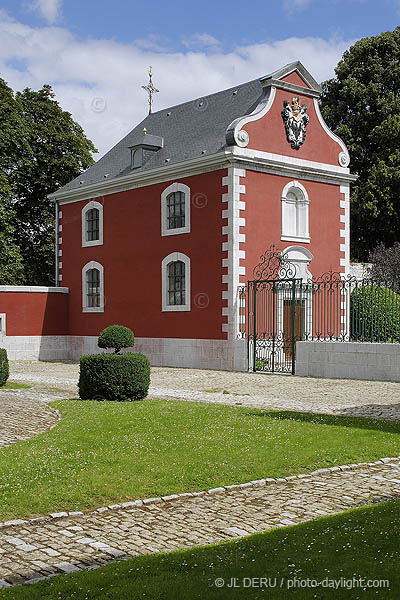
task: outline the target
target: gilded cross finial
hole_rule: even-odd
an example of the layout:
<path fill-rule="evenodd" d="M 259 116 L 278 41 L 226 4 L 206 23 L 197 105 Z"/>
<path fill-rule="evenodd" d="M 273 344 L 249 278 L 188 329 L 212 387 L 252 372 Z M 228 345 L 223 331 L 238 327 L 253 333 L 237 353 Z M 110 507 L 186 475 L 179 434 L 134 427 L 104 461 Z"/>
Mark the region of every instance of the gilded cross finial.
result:
<path fill-rule="evenodd" d="M 159 92 L 159 90 L 153 85 L 152 78 L 152 67 L 150 66 L 148 71 L 149 79 L 149 83 L 145 86 L 140 86 L 148 93 L 149 113 L 150 114 L 152 113 L 153 95 Z"/>

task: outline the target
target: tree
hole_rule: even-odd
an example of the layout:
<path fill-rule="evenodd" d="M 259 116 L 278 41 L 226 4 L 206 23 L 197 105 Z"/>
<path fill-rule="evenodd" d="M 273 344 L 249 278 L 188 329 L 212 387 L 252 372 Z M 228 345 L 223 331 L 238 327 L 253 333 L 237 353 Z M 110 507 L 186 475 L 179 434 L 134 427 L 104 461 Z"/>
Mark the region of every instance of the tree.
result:
<path fill-rule="evenodd" d="M 369 255 L 369 261 L 371 264 L 369 271 L 369 275 L 372 279 L 383 282 L 387 282 L 389 286 L 397 291 L 400 291 L 400 243 L 396 242 L 391 248 L 386 248 L 381 242 Z"/>
<path fill-rule="evenodd" d="M 14 243 L 15 228 L 13 224 L 15 217 L 15 212 L 12 205 L 12 197 L 11 190 L 6 177 L 0 171 L 0 285 L 16 285 L 24 283 L 24 270 L 22 256 L 19 247 Z"/>
<path fill-rule="evenodd" d="M 1 78 L 0 81 L 0 285 L 16 285 L 24 282 L 24 272 L 21 253 L 14 240 L 15 230 L 14 224 L 15 214 L 13 206 L 13 189 L 10 183 L 10 179 L 18 164 L 18 156 L 21 156 L 24 146 L 23 126 L 21 118 L 21 112 L 15 102 L 13 92 Z"/>
<path fill-rule="evenodd" d="M 385 32 L 377 36 L 359 40 L 345 53 L 335 69 L 336 77 L 323 83 L 321 103 L 322 114 L 330 128 L 345 141 L 350 153 L 352 171 L 358 174 L 358 181 L 352 186 L 351 203 L 351 253 L 355 259 L 366 260 L 370 250 L 382 242 L 386 245 L 392 245 L 399 239 L 400 223 L 400 81 L 400 26 L 393 31 Z"/>
<path fill-rule="evenodd" d="M 47 195 L 53 192 L 74 178 L 94 163 L 91 153 L 97 152 L 92 142 L 87 139 L 80 125 L 73 120 L 71 114 L 61 109 L 49 85 L 44 85 L 40 91 L 34 91 L 28 88 L 16 94 L 15 100 L 22 124 L 23 140 L 14 153 L 14 167 L 9 177 L 13 191 L 16 222 L 15 240 L 21 251 L 25 270 L 25 283 L 35 285 L 48 285 L 54 282 L 54 204 L 47 199 Z"/>

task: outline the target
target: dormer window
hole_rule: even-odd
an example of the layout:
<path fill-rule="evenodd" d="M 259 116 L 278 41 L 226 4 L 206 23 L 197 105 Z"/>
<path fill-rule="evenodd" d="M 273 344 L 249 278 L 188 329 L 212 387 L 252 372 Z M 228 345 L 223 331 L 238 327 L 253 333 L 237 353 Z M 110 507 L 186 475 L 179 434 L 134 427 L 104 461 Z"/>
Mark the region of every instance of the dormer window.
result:
<path fill-rule="evenodd" d="M 161 195 L 161 220 L 162 222 L 161 235 L 164 236 L 186 233 L 190 233 L 190 189 L 187 185 L 176 182 L 166 188 Z"/>
<path fill-rule="evenodd" d="M 101 245 L 103 244 L 103 205 L 96 201 L 91 201 L 82 208 L 82 247 Z"/>
<path fill-rule="evenodd" d="M 140 167 L 159 150 L 164 147 L 164 138 L 159 136 L 148 134 L 146 129 L 143 130 L 144 135 L 140 142 L 136 144 L 129 147 L 131 151 L 131 168 L 135 169 Z"/>

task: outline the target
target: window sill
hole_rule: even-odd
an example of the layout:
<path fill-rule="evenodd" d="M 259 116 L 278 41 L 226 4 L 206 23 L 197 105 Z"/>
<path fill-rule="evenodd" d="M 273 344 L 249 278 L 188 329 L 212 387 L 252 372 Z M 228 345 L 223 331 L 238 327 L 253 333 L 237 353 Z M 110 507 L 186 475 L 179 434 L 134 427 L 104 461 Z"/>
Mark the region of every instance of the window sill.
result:
<path fill-rule="evenodd" d="M 191 310 L 189 305 L 180 305 L 172 306 L 164 305 L 162 308 L 162 312 L 188 312 Z"/>
<path fill-rule="evenodd" d="M 161 235 L 164 236 L 168 236 L 181 234 L 190 233 L 190 228 L 188 227 L 184 227 L 180 228 L 168 230 L 167 229 L 163 230 Z"/>
<path fill-rule="evenodd" d="M 90 247 L 103 245 L 103 240 L 95 240 L 93 241 L 88 241 L 82 242 L 82 247 Z"/>
<path fill-rule="evenodd" d="M 290 241 L 297 242 L 310 243 L 310 237 L 306 237 L 290 235 L 281 235 L 281 241 Z"/>
<path fill-rule="evenodd" d="M 104 313 L 104 307 L 83 307 L 82 312 L 85 313 Z"/>

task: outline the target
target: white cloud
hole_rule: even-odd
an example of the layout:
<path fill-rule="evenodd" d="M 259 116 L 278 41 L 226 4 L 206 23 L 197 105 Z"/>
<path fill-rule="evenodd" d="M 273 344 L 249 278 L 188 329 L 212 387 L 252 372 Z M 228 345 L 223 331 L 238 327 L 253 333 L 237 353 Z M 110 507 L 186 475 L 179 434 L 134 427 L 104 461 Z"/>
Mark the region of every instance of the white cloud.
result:
<path fill-rule="evenodd" d="M 300 60 L 319 82 L 333 76 L 334 67 L 353 40 L 310 38 L 290 38 L 271 43 L 262 43 L 238 47 L 227 54 L 220 49 L 208 54 L 204 51 L 162 52 L 135 44 L 125 44 L 107 40 L 79 40 L 64 28 L 51 27 L 33 28 L 13 20 L 0 11 L 0 74 L 16 91 L 27 86 L 38 89 L 45 83 L 51 84 L 62 107 L 72 113 L 74 119 L 82 125 L 87 135 L 103 154 L 147 115 L 147 96 L 140 86 L 147 83 L 147 68 L 152 64 L 154 85 L 161 91 L 155 96 L 154 111 L 263 76 L 295 60 Z"/>
<path fill-rule="evenodd" d="M 197 33 L 188 38 L 183 39 L 182 42 L 185 47 L 196 50 L 213 48 L 217 48 L 221 45 L 220 41 L 213 36 L 209 34 L 205 33 L 201 34 Z"/>
<path fill-rule="evenodd" d="M 61 12 L 62 0 L 35 0 L 30 4 L 30 8 L 36 11 L 50 24 L 54 24 L 60 16 Z"/>

